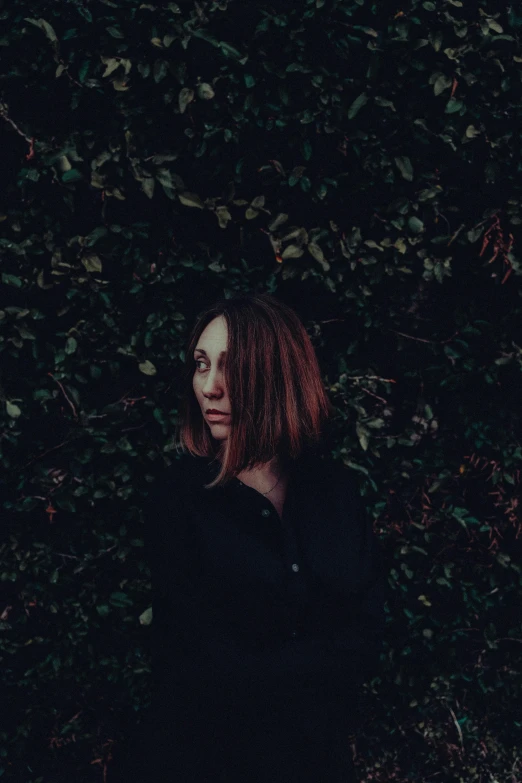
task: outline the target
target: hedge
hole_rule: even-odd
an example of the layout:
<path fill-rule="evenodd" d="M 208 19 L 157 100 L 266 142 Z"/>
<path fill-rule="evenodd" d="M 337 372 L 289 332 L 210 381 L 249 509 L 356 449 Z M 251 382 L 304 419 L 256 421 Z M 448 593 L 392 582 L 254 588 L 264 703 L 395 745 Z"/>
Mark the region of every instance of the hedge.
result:
<path fill-rule="evenodd" d="M 520 135 L 522 68 L 520 7 L 489 2 L 326 0 L 244 3 L 230 0 L 154 3 L 73 0 L 63 3 L 17 1 L 0 9 L 3 62 L 0 105 L 4 168 L 1 192 L 0 431 L 2 538 L 0 548 L 3 702 L 11 705 L 0 720 L 0 778 L 27 783 L 105 780 L 114 750 L 140 721 L 150 693 L 150 575 L 143 550 L 147 492 L 162 466 L 171 462 L 187 333 L 198 314 L 218 297 L 241 291 L 268 291 L 294 307 L 309 330 L 337 416 L 334 456 L 364 477 L 365 502 L 388 558 L 395 605 L 389 608 L 382 675 L 366 685 L 373 710 L 358 739 L 358 773 L 371 781 L 520 781 L 521 681 L 521 522 L 520 518 L 522 315 Z"/>

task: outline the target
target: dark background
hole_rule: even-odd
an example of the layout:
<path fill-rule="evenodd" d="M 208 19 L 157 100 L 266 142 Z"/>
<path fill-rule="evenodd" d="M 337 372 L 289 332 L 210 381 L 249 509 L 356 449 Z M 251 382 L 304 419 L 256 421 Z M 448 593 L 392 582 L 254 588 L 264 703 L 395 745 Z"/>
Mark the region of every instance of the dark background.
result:
<path fill-rule="evenodd" d="M 197 314 L 219 297 L 239 291 L 268 291 L 295 308 L 307 327 L 320 361 L 326 388 L 337 410 L 333 455 L 361 474 L 367 507 L 388 558 L 396 603 L 390 612 L 382 676 L 368 685 L 373 710 L 358 740 L 360 772 L 376 781 L 518 781 L 522 774 L 516 748 L 521 727 L 520 522 L 521 415 L 521 173 L 519 136 L 522 62 L 520 8 L 481 1 L 379 3 L 352 1 L 147 3 L 77 0 L 59 3 L 0 3 L 0 124 L 2 159 L 0 198 L 0 494 L 2 506 L 0 642 L 4 711 L 0 723 L 0 779 L 30 783 L 104 781 L 115 750 L 138 725 L 150 695 L 150 576 L 143 548 L 143 515 L 148 487 L 172 453 L 185 340 Z"/>

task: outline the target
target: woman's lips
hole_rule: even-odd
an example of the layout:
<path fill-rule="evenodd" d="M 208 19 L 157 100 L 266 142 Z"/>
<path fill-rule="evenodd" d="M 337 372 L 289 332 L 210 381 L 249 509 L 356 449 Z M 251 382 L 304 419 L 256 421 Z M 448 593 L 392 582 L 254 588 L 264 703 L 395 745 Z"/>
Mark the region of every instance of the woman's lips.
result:
<path fill-rule="evenodd" d="M 229 414 L 225 414 L 209 413 L 205 415 L 207 415 L 207 419 L 212 422 L 217 422 L 225 420 L 228 418 Z"/>

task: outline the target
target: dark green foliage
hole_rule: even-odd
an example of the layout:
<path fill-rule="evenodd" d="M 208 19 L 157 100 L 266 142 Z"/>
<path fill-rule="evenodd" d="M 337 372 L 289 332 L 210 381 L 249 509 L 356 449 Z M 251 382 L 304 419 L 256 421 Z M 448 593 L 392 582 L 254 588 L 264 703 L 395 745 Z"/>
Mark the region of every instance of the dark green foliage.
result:
<path fill-rule="evenodd" d="M 0 8 L 2 57 L 0 113 L 4 170 L 0 199 L 0 432 L 2 539 L 0 552 L 3 703 L 12 704 L 0 723 L 0 778 L 27 783 L 103 780 L 110 752 L 139 720 L 149 690 L 149 572 L 143 553 L 143 520 L 149 485 L 172 454 L 184 340 L 197 314 L 225 291 L 270 291 L 298 310 L 312 336 L 338 416 L 336 457 L 363 477 L 367 503 L 388 554 L 394 595 L 382 677 L 371 684 L 371 716 L 359 738 L 360 762 L 375 781 L 521 781 L 521 524 L 520 519 L 522 316 L 521 220 L 522 13 L 517 3 L 409 0 L 402 4 L 361 0 L 151 3 L 75 0 L 59 3 L 18 1 Z"/>

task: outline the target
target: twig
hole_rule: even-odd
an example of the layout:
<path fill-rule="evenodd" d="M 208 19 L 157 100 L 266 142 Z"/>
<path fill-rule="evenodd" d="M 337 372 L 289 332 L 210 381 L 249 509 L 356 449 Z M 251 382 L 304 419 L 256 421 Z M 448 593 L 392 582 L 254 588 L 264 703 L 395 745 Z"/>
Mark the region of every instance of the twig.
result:
<path fill-rule="evenodd" d="M 374 397 L 384 403 L 387 403 L 387 400 L 375 394 L 369 390 L 363 387 L 361 387 L 362 391 L 363 391 Z"/>
<path fill-rule="evenodd" d="M 76 419 L 78 418 L 76 410 L 73 403 L 72 402 L 69 398 L 63 386 L 60 381 L 57 380 L 52 374 L 53 373 L 47 373 L 60 387 L 64 395 L 67 400 L 73 411 L 74 416 Z"/>
<path fill-rule="evenodd" d="M 373 379 L 378 380 L 385 382 L 396 383 L 396 380 L 392 379 L 380 378 L 382 377 L 376 376 L 372 376 L 366 375 L 364 376 L 347 376 L 348 379 L 353 380 L 369 380 Z"/>
<path fill-rule="evenodd" d="M 448 704 L 448 709 L 449 709 L 453 717 L 453 719 L 458 731 L 462 749 L 464 749 L 463 736 L 461 728 L 457 720 L 454 712 L 452 708 Z"/>
<path fill-rule="evenodd" d="M 435 340 L 430 340 L 409 335 L 398 331 L 393 329 L 388 329 L 390 331 L 410 339 L 426 343 L 440 344 L 444 344 L 449 342 L 453 339 L 459 334 L 460 330 L 457 330 L 451 337 L 446 340 L 439 341 Z"/>
<path fill-rule="evenodd" d="M 40 459 L 47 454 L 66 445 L 69 441 L 65 441 L 53 447 L 52 447 L 46 451 L 37 456 L 33 459 L 24 465 L 23 466 L 24 468 L 27 467 L 37 460 Z"/>
<path fill-rule="evenodd" d="M 34 140 L 26 135 L 7 114 L 8 108 L 7 104 L 2 102 L 0 105 L 0 116 L 10 123 L 17 133 L 23 137 L 26 141 L 32 145 Z"/>

